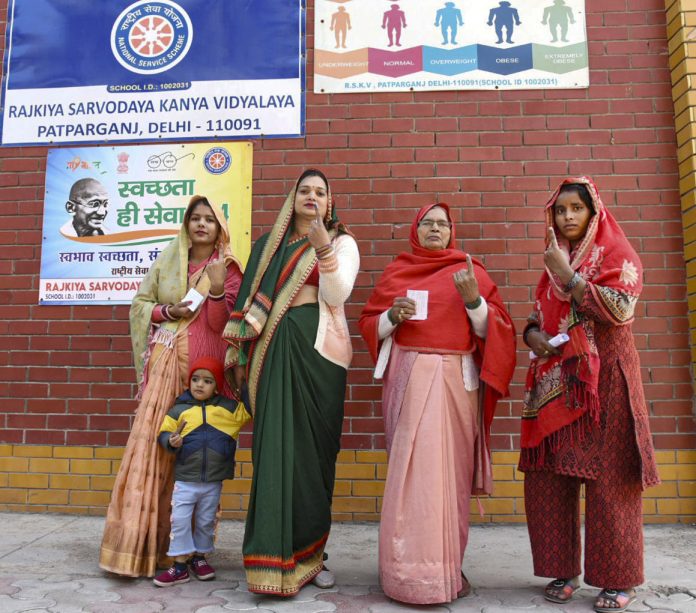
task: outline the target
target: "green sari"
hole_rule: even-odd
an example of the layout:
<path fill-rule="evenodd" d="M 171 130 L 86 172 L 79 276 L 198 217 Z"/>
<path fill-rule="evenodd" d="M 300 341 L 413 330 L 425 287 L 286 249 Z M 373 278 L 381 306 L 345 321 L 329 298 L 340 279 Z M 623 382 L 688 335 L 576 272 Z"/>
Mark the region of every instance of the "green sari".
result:
<path fill-rule="evenodd" d="M 286 202 L 272 231 L 259 239 L 253 248 L 234 312 L 223 335 L 231 344 L 226 360 L 227 370 L 238 364 L 245 365 L 254 420 L 252 455 L 254 470 L 244 538 L 243 554 L 249 592 L 292 596 L 322 570 L 325 546 L 331 526 L 331 510 L 336 458 L 340 447 L 347 371 L 321 356 L 314 348 L 319 320 L 319 304 L 313 303 L 290 308 L 290 304 L 317 262 L 315 251 L 305 239 L 290 243 L 288 239 L 291 229 L 294 189 Z M 330 206 L 326 217 L 333 215 Z"/>

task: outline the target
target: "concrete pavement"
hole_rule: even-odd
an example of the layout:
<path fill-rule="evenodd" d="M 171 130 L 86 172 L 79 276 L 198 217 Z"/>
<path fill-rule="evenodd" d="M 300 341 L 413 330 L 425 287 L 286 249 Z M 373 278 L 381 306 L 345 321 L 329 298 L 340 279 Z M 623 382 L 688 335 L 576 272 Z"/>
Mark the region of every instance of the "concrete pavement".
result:
<path fill-rule="evenodd" d="M 486 613 L 523 612 L 591 612 L 597 589 L 584 586 L 567 605 L 555 605 L 544 600 L 540 591 L 546 581 L 533 576 L 527 533 L 524 525 L 473 525 L 464 569 L 473 587 L 472 596 L 449 604 L 424 607 L 403 606 L 386 598 L 379 588 L 377 570 L 377 524 L 335 524 L 327 549 L 330 557 L 327 563 L 336 576 L 336 588 L 321 591 L 310 584 L 293 599 L 262 597 L 247 592 L 241 560 L 242 522 L 222 521 L 218 531 L 217 552 L 209 559 L 218 572 L 215 581 L 199 582 L 192 578 L 191 582 L 169 588 L 156 588 L 149 579 L 128 580 L 102 572 L 96 565 L 104 518 L 66 515 L 0 513 L 0 613 L 30 612 L 73 613 L 220 613 L 234 611 L 293 613 L 345 612 L 396 613 L 400 611 L 426 611 L 430 612 L 463 611 Z M 677 613 L 696 613 L 696 526 L 653 525 L 646 527 L 646 583 L 639 589 L 637 601 L 628 609 L 634 612 Z"/>

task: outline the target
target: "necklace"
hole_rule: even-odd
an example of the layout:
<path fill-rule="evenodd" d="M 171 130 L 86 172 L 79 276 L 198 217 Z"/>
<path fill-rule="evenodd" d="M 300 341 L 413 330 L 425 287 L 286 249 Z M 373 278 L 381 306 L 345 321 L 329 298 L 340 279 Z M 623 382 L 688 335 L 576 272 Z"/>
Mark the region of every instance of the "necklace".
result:
<path fill-rule="evenodd" d="M 307 234 L 301 235 L 299 235 L 294 232 L 292 233 L 289 240 L 287 245 L 291 245 L 299 242 L 307 238 Z"/>

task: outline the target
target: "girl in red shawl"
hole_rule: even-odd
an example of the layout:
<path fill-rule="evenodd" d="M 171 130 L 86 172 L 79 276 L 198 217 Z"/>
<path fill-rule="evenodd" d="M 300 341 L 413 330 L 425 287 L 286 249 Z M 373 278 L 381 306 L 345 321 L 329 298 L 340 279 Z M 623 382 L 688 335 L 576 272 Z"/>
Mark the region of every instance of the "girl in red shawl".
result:
<path fill-rule="evenodd" d="M 596 612 L 623 611 L 635 598 L 635 587 L 643 582 L 642 488 L 659 483 L 641 380 L 639 360 L 631 330 L 635 306 L 642 287 L 642 269 L 640 260 L 611 214 L 606 210 L 591 179 L 582 177 L 564 180 L 546 205 L 546 230 L 545 270 L 537 287 L 534 310 L 522 336 L 537 357 L 532 360 L 528 373 L 522 422 L 520 469 L 525 472 L 525 503 L 536 576 L 557 577 L 545 587 L 545 599 L 558 603 L 566 603 L 580 586 L 581 556 L 579 505 L 580 485 L 585 483 L 585 583 L 603 588 L 594 604 Z M 548 340 L 562 332 L 570 339 L 556 348 Z"/>
<path fill-rule="evenodd" d="M 377 366 L 375 378 L 384 376 L 383 407 L 389 463 L 380 523 L 379 565 L 382 588 L 389 597 L 404 602 L 419 604 L 445 603 L 468 594 L 471 589 L 461 570 L 468 535 L 469 503 L 472 492 L 490 492 L 492 483 L 489 448 L 490 427 L 497 400 L 507 394 L 515 363 L 515 344 L 513 323 L 500 300 L 496 286 L 480 263 L 455 247 L 455 234 L 447 204 L 432 204 L 420 210 L 410 229 L 411 253 L 401 253 L 384 272 L 361 315 L 359 326 Z"/>

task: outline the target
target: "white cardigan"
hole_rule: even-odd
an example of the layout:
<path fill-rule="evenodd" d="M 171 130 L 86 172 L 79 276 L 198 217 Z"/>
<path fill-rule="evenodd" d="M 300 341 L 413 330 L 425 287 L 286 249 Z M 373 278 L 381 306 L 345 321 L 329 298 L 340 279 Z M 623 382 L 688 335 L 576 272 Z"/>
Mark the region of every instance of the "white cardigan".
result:
<path fill-rule="evenodd" d="M 352 348 L 344 306 L 352 291 L 360 267 L 360 259 L 357 243 L 350 235 L 341 234 L 333 241 L 334 253 L 331 257 L 318 261 L 319 277 L 318 299 L 320 312 L 317 334 L 314 347 L 324 358 L 347 369 L 352 359 Z"/>

